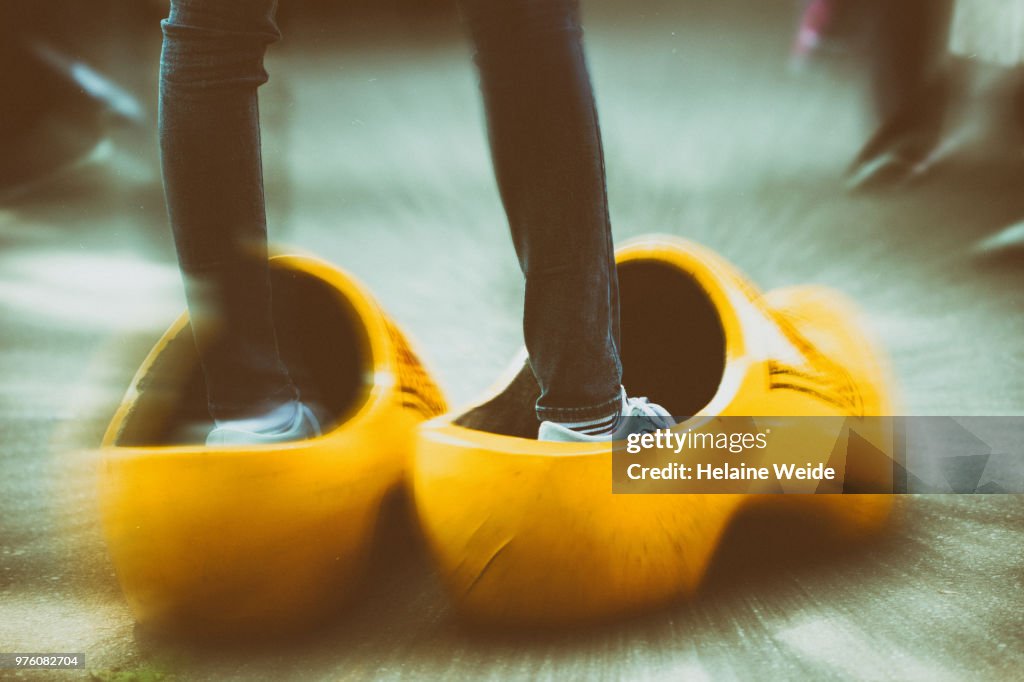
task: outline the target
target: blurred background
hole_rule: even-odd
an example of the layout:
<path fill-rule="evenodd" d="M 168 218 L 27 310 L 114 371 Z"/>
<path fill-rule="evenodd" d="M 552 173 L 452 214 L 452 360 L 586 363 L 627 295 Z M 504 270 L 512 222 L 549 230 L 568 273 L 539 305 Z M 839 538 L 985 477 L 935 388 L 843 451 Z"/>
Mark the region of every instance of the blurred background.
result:
<path fill-rule="evenodd" d="M 901 498 L 893 536 L 852 553 L 841 549 L 813 566 L 730 548 L 704 597 L 641 620 L 586 632 L 512 638 L 472 633 L 454 620 L 413 536 L 398 529 L 363 600 L 332 627 L 307 640 L 248 651 L 201 652 L 150 639 L 133 628 L 95 526 L 92 450 L 146 351 L 184 306 L 163 200 L 156 140 L 156 84 L 165 2 L 134 0 L 7 0 L 0 5 L 0 530 L 0 651 L 85 651 L 94 679 L 418 677 L 709 679 L 757 676 L 894 679 L 1009 679 L 1024 666 L 1024 509 L 1018 496 L 918 496 Z M 1019 2 L 838 0 L 582 0 L 587 49 L 602 122 L 615 239 L 656 231 L 681 235 L 719 250 L 764 288 L 811 282 L 834 287 L 856 300 L 893 361 L 905 415 L 1024 415 L 1024 70 L 1024 15 Z M 475 74 L 454 3 L 446 0 L 286 0 L 278 17 L 285 37 L 268 52 L 269 83 L 260 90 L 271 240 L 320 255 L 358 275 L 414 338 L 454 404 L 466 403 L 492 383 L 520 345 L 521 279 L 490 167 Z"/>

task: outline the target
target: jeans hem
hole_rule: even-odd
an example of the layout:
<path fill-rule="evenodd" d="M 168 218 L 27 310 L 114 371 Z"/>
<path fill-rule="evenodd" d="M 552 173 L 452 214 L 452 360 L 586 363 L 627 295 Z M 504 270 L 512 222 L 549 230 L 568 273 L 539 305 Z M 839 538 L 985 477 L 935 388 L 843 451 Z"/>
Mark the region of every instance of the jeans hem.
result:
<path fill-rule="evenodd" d="M 289 401 L 300 401 L 301 397 L 297 388 L 290 382 L 269 392 L 261 394 L 257 397 L 250 396 L 236 400 L 208 401 L 208 407 L 211 417 L 217 420 L 244 419 L 260 414 Z"/>
<path fill-rule="evenodd" d="M 601 404 L 590 406 L 565 408 L 537 406 L 536 411 L 537 416 L 540 421 L 551 421 L 564 423 L 590 420 L 618 413 L 621 406 L 621 396 L 618 392 L 615 397 Z"/>

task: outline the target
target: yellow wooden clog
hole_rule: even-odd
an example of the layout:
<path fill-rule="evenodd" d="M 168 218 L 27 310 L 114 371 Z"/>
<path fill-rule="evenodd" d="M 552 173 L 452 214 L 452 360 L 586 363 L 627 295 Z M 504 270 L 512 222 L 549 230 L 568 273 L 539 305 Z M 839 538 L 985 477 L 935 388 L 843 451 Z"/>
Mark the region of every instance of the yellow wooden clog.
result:
<path fill-rule="evenodd" d="M 763 505 L 829 521 L 835 534 L 856 535 L 877 531 L 887 519 L 891 498 L 886 495 L 804 495 L 758 494 L 755 486 L 740 494 L 612 494 L 612 447 L 608 444 L 538 442 L 534 403 L 539 391 L 528 368 L 519 364 L 511 381 L 501 382 L 492 397 L 465 412 L 438 417 L 420 426 L 412 477 L 417 515 L 442 577 L 460 611 L 468 617 L 505 624 L 565 624 L 601 618 L 654 606 L 696 591 L 727 528 L 741 513 Z M 793 288 L 762 295 L 720 256 L 693 244 L 666 236 L 638 240 L 619 251 L 624 382 L 631 395 L 646 395 L 677 415 L 697 415 L 674 429 L 710 429 L 720 417 L 810 417 L 794 453 L 786 449 L 785 437 L 768 451 L 770 457 L 802 458 L 808 453 L 827 461 L 838 444 L 845 448 L 850 423 L 862 424 L 860 436 L 881 456 L 868 466 L 846 467 L 847 476 L 835 489 L 881 491 L 891 484 L 894 443 L 890 384 L 880 355 L 863 333 L 853 307 L 834 292 L 816 288 Z M 815 491 L 798 481 L 789 490 Z"/>
<path fill-rule="evenodd" d="M 279 343 L 283 357 L 304 396 L 312 394 L 329 415 L 319 438 L 277 445 L 209 447 L 181 441 L 190 423 L 208 424 L 205 391 L 187 315 L 182 315 L 161 338 L 143 364 L 104 437 L 99 495 L 107 544 L 124 593 L 139 623 L 229 632 L 278 630 L 318 619 L 350 593 L 366 558 L 383 496 L 401 482 L 417 424 L 444 411 L 443 398 L 393 322 L 388 319 L 364 287 L 334 267 L 311 257 L 283 256 L 271 260 Z"/>

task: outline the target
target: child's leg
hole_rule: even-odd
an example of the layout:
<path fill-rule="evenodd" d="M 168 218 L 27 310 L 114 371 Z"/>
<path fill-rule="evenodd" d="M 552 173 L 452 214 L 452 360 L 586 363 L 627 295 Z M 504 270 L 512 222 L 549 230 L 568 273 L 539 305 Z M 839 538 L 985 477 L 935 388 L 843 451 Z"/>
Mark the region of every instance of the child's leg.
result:
<path fill-rule="evenodd" d="M 221 421 L 262 415 L 298 396 L 278 353 L 271 313 L 257 98 L 256 89 L 268 79 L 262 65 L 265 47 L 279 37 L 274 18 L 276 0 L 172 0 L 169 18 L 163 22 L 164 40 L 161 63 L 159 128 L 166 198 L 193 324 L 206 378 L 212 416 Z"/>
<path fill-rule="evenodd" d="M 542 391 L 536 408 L 540 419 L 561 422 L 579 422 L 607 417 L 619 411 L 621 374 L 618 346 L 618 289 L 606 195 L 603 155 L 596 112 L 583 50 L 576 0 L 461 0 L 462 11 L 475 46 L 497 179 L 526 283 L 524 333 L 530 361 Z"/>

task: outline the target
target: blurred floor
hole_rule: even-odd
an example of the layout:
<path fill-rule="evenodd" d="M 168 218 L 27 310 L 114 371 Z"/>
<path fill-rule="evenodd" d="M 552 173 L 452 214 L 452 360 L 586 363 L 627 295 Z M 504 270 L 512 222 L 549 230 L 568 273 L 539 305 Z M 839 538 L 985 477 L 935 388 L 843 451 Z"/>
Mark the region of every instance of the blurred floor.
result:
<path fill-rule="evenodd" d="M 455 622 L 414 538 L 398 528 L 363 599 L 331 626 L 305 642 L 210 655 L 137 634 L 112 575 L 95 522 L 92 448 L 148 347 L 183 305 L 166 228 L 153 131 L 116 133 L 90 160 L 0 210 L 0 651 L 87 651 L 90 669 L 102 680 L 120 671 L 202 678 L 323 678 L 721 679 L 807 676 L 816 679 L 1013 679 L 1024 667 L 1024 507 L 1019 496 L 902 497 L 893 533 L 875 545 L 854 551 L 833 549 L 809 565 L 779 551 L 767 558 L 740 539 L 722 556 L 716 577 L 700 599 L 636 621 L 579 633 L 526 638 L 477 634 Z M 891 355 L 907 414 L 1024 414 L 1024 255 L 973 256 L 974 245 L 1024 216 L 1024 166 L 1012 145 L 981 142 L 953 156 L 935 176 L 908 190 L 879 197 L 849 197 L 840 190 L 840 172 L 865 135 L 859 79 L 841 67 L 793 76 L 784 71 L 792 19 L 786 2 L 740 11 L 738 2 L 644 4 L 593 10 L 588 18 L 589 49 L 606 142 L 613 218 L 618 239 L 653 231 L 683 235 L 719 250 L 765 288 L 814 281 L 853 296 Z M 372 33 L 293 18 L 286 41 L 271 52 L 271 82 L 263 91 L 266 169 L 274 237 L 345 266 L 367 282 L 388 310 L 414 335 L 455 404 L 470 400 L 491 383 L 520 344 L 521 282 L 490 170 L 471 62 L 452 25 L 421 35 L 405 27 Z M 110 51 L 130 82 L 153 92 L 160 35 L 154 24 L 129 52 Z"/>

